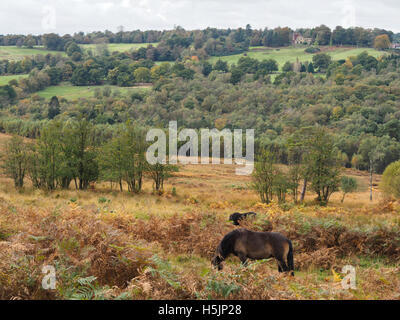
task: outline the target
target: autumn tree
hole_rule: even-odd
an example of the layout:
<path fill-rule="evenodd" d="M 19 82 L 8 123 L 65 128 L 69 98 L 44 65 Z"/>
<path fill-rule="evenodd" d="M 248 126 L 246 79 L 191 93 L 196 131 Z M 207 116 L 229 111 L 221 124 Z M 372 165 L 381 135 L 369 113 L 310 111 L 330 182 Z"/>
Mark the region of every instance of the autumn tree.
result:
<path fill-rule="evenodd" d="M 387 34 L 383 34 L 377 36 L 374 41 L 374 48 L 379 49 L 377 50 L 382 50 L 390 48 L 391 44 L 391 42 L 389 37 Z"/>

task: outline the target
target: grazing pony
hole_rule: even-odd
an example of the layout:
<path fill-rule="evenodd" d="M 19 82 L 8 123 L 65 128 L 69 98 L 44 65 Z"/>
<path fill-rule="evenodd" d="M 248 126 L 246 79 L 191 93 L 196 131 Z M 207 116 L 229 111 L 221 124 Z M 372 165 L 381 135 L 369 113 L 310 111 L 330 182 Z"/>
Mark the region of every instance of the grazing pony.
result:
<path fill-rule="evenodd" d="M 294 275 L 293 249 L 291 241 L 281 234 L 274 232 L 256 232 L 241 228 L 232 231 L 224 236 L 222 240 L 219 244 L 216 250 L 216 254 L 211 262 L 213 266 L 217 266 L 218 270 L 222 270 L 222 262 L 231 254 L 232 254 L 238 257 L 245 266 L 248 259 L 257 260 L 273 257 L 277 260 L 279 272 L 290 272 L 293 277 Z"/>
<path fill-rule="evenodd" d="M 233 221 L 234 226 L 235 225 L 239 225 L 239 221 L 245 219 L 250 215 L 253 215 L 255 217 L 257 214 L 254 212 L 240 213 L 236 212 L 232 214 L 231 214 L 229 218 L 229 221 Z"/>

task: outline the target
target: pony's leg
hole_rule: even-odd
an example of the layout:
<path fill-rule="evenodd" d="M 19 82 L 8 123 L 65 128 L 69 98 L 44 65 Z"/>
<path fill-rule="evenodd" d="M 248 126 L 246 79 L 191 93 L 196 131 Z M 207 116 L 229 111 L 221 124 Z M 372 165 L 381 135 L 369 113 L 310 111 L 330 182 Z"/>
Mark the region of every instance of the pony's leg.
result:
<path fill-rule="evenodd" d="M 277 258 L 278 264 L 278 271 L 281 272 L 285 272 L 289 271 L 289 269 L 286 263 L 283 258 Z"/>
<path fill-rule="evenodd" d="M 241 261 L 243 266 L 247 267 L 248 263 L 248 260 L 246 255 L 242 253 L 238 253 L 238 256 Z"/>

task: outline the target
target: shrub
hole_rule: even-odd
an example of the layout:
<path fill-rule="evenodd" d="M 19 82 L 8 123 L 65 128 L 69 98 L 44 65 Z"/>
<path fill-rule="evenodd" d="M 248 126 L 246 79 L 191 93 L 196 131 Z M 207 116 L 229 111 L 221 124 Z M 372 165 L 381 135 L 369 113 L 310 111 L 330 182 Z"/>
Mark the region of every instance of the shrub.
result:
<path fill-rule="evenodd" d="M 321 51 L 320 48 L 313 46 L 306 48 L 305 51 L 307 53 L 313 54 Z"/>
<path fill-rule="evenodd" d="M 396 162 L 391 163 L 385 170 L 383 174 L 381 186 L 385 194 L 389 196 L 393 196 L 397 198 L 400 198 L 400 161 L 396 161 Z"/>

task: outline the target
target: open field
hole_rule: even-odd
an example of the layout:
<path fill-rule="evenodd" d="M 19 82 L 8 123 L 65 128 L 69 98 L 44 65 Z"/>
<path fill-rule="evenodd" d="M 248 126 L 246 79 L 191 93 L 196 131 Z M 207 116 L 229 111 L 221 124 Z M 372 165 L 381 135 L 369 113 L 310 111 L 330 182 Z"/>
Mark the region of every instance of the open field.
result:
<path fill-rule="evenodd" d="M 102 88 L 106 86 L 74 86 L 69 83 L 61 83 L 60 85 L 47 87 L 47 88 L 43 90 L 36 93 L 41 97 L 49 99 L 54 96 L 65 98 L 71 100 L 82 98 L 89 98 L 93 97 L 95 92 L 96 88 Z M 107 86 L 112 89 L 113 93 L 117 91 L 124 95 L 134 91 L 142 90 L 146 90 L 150 88 L 150 86 L 127 87 Z"/>
<path fill-rule="evenodd" d="M 273 59 L 277 61 L 280 69 L 286 61 L 294 62 L 298 58 L 300 62 L 311 61 L 313 54 L 309 54 L 303 51 L 307 48 L 303 47 L 274 48 L 259 47 L 251 47 L 249 51 L 245 53 L 248 57 L 260 60 L 267 59 Z M 321 52 L 325 52 L 332 56 L 333 60 L 345 59 L 350 56 L 354 56 L 359 54 L 364 51 L 367 51 L 371 56 L 378 57 L 385 54 L 384 52 L 369 48 L 327 47 L 321 47 Z M 226 61 L 230 64 L 237 63 L 240 58 L 244 56 L 244 54 L 218 57 L 213 57 L 208 60 L 213 63 L 215 63 L 219 59 Z"/>
<path fill-rule="evenodd" d="M 19 75 L 14 75 L 4 76 L 0 76 L 0 86 L 2 85 L 6 85 L 10 82 L 8 81 L 14 80 L 14 79 L 18 81 L 19 79 L 28 77 L 28 75 L 26 74 L 23 74 Z"/>
<path fill-rule="evenodd" d="M 368 173 L 348 170 L 346 174 L 356 177 L 360 185 L 359 192 L 347 196 L 344 205 L 340 203 L 340 192 L 334 195 L 328 207 L 314 206 L 311 192 L 303 205 L 260 204 L 256 195 L 248 186 L 251 177 L 235 176 L 233 165 L 185 165 L 167 182 L 163 196 L 153 195 L 151 182 L 146 178 L 143 192 L 137 195 L 111 190 L 109 184 L 99 183 L 90 191 L 60 190 L 52 192 L 33 190 L 28 186 L 20 193 L 14 190 L 10 179 L 0 175 L 0 298 L 39 299 L 228 299 L 400 299 L 400 293 L 400 217 L 400 203 L 384 201 L 378 189 L 374 188 L 374 200 L 371 204 L 368 199 Z M 247 268 L 241 267 L 238 258 L 229 258 L 222 273 L 212 269 L 210 263 L 215 248 L 224 235 L 235 228 L 228 220 L 228 216 L 235 211 L 257 211 L 257 219 L 244 222 L 244 226 L 252 230 L 278 231 L 288 236 L 294 244 L 295 278 L 278 274 L 275 260 L 271 259 L 251 263 Z M 46 290 L 41 289 L 41 265 L 55 265 L 57 273 L 57 290 Z M 340 284 L 342 266 L 352 264 L 356 269 L 356 289 L 344 290 Z M 0 150 L 9 137 L 0 134 Z M 379 184 L 380 177 L 376 175 L 374 183 Z"/>
<path fill-rule="evenodd" d="M 112 43 L 107 45 L 110 52 L 122 52 L 139 49 L 139 48 L 143 47 L 147 47 L 149 45 L 157 46 L 158 43 Z M 86 45 L 81 45 L 82 48 L 86 50 L 90 49 L 95 50 L 96 46 L 96 44 L 84 44 Z"/>
<path fill-rule="evenodd" d="M 45 55 L 49 53 L 54 55 L 59 54 L 66 56 L 66 52 L 47 50 L 40 46 L 37 46 L 31 49 L 22 47 L 12 46 L 0 46 L 0 60 L 4 59 L 11 60 L 20 60 L 27 56 L 31 56 L 39 54 Z M 129 51 L 133 49 L 137 49 L 141 47 L 146 47 L 150 44 L 156 47 L 157 43 L 140 43 L 134 44 L 117 43 L 113 44 L 108 44 L 109 51 L 112 52 L 116 51 L 119 52 Z M 95 50 L 96 46 L 95 44 L 89 44 L 87 45 L 80 45 L 85 49 L 91 49 Z"/>
<path fill-rule="evenodd" d="M 64 56 L 66 55 L 65 52 L 47 50 L 42 47 L 38 46 L 31 49 L 26 48 L 22 47 L 20 48 L 16 46 L 0 46 L 0 60 L 4 59 L 9 60 L 20 60 L 24 58 L 26 56 L 33 56 L 38 54 L 42 54 L 45 55 L 50 53 L 56 55 L 56 54 L 60 54 Z"/>

